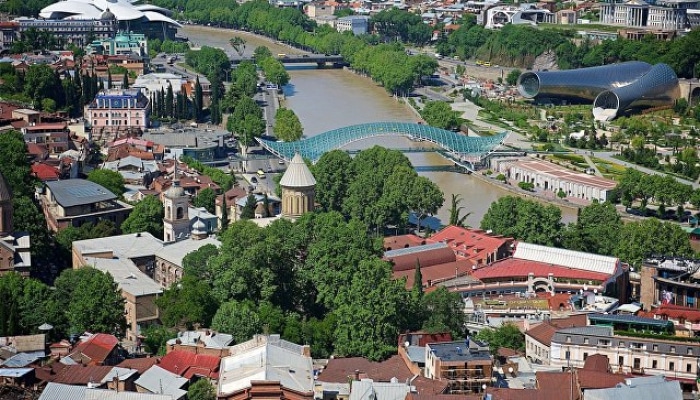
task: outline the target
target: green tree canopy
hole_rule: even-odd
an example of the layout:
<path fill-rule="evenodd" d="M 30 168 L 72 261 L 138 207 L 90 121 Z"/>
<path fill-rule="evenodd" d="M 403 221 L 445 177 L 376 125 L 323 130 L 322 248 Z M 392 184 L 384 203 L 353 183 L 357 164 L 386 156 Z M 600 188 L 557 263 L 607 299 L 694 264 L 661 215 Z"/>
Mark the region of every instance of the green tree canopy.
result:
<path fill-rule="evenodd" d="M 212 323 L 212 329 L 222 332 L 230 333 L 233 336 L 235 343 L 240 343 L 251 339 L 253 335 L 262 332 L 262 325 L 258 314 L 252 302 L 246 302 L 230 301 L 222 304 L 214 316 Z"/>
<path fill-rule="evenodd" d="M 613 254 L 622 260 L 636 266 L 640 266 L 643 260 L 653 254 L 661 254 L 687 257 L 693 254 L 687 233 L 677 224 L 668 222 L 662 222 L 655 218 L 648 218 L 641 221 L 628 223 L 623 225 L 620 231 L 620 238 L 624 238 L 624 240 L 619 240 Z"/>
<path fill-rule="evenodd" d="M 164 210 L 161 201 L 155 196 L 149 195 L 135 205 L 129 216 L 121 225 L 121 229 L 123 233 L 133 233 L 148 232 L 157 238 L 163 238 L 163 226 Z"/>
<path fill-rule="evenodd" d="M 215 213 L 215 209 L 216 193 L 213 189 L 209 188 L 205 188 L 200 191 L 192 200 L 195 207 L 204 207 L 207 211 L 211 213 Z"/>
<path fill-rule="evenodd" d="M 337 149 L 323 154 L 317 163 L 312 166 L 312 171 L 317 183 L 317 188 L 316 199 L 321 206 L 326 211 L 342 211 L 342 207 L 348 188 L 352 159 L 348 153 L 342 150 Z"/>
<path fill-rule="evenodd" d="M 187 400 L 216 400 L 216 390 L 212 384 L 210 383 L 208 379 L 199 379 L 191 385 L 188 389 L 187 394 Z"/>
<path fill-rule="evenodd" d="M 562 235 L 563 236 L 562 245 L 568 249 L 581 251 L 605 255 L 613 255 L 615 250 L 619 243 L 620 239 L 620 235 L 623 225 L 622 221 L 614 206 L 608 202 L 602 203 L 595 201 L 590 205 L 581 210 L 576 223 L 570 225 L 563 230 Z"/>
<path fill-rule="evenodd" d="M 461 119 L 459 116 L 459 112 L 452 109 L 449 103 L 442 101 L 428 101 L 421 111 L 421 115 L 429 125 L 443 129 L 458 129 L 461 123 Z"/>
<path fill-rule="evenodd" d="M 122 175 L 118 172 L 106 169 L 95 169 L 88 174 L 88 180 L 102 186 L 119 197 L 125 192 L 124 181 Z"/>
<path fill-rule="evenodd" d="M 491 353 L 495 354 L 500 347 L 508 348 L 519 351 L 525 351 L 525 339 L 523 334 L 516 325 L 508 323 L 501 326 L 501 327 L 494 329 L 488 328 L 481 331 L 477 334 L 476 339 L 487 342 L 489 345 Z"/>
<path fill-rule="evenodd" d="M 209 285 L 193 276 L 184 275 L 182 280 L 163 292 L 162 296 L 155 301 L 160 310 L 160 318 L 165 327 L 182 328 L 191 328 L 196 324 L 200 324 L 200 326 L 209 326 L 216 311 L 218 304 L 211 295 L 211 291 Z"/>
<path fill-rule="evenodd" d="M 124 315 L 124 300 L 119 289 L 111 276 L 96 269 L 88 267 L 77 269 L 67 269 L 62 272 L 55 282 L 56 292 L 56 299 L 65 311 L 68 331 L 73 333 L 92 332 L 101 332 L 112 333 L 118 336 L 125 334 L 126 322 Z"/>
<path fill-rule="evenodd" d="M 512 237 L 521 241 L 550 246 L 559 244 L 561 233 L 561 210 L 554 205 L 547 205 L 513 196 L 505 196 L 492 203 L 483 218 L 480 225 L 481 229 L 490 230 L 497 234 Z"/>
<path fill-rule="evenodd" d="M 275 117 L 274 134 L 279 139 L 288 142 L 296 141 L 302 138 L 303 132 L 303 128 L 299 119 L 296 115 L 293 110 L 282 107 L 277 110 Z"/>

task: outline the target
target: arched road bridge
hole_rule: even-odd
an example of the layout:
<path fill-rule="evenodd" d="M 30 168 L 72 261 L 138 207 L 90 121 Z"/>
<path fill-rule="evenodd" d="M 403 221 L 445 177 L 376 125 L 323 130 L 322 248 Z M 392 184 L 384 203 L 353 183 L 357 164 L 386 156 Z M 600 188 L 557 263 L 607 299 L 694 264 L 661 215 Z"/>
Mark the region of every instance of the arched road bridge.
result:
<path fill-rule="evenodd" d="M 343 147 L 351 143 L 368 138 L 380 136 L 401 136 L 416 140 L 426 141 L 438 145 L 449 158 L 457 163 L 469 164 L 469 169 L 473 169 L 473 165 L 479 163 L 505 140 L 507 133 L 502 133 L 485 137 L 470 137 L 462 134 L 422 124 L 398 122 L 376 122 L 349 126 L 328 131 L 307 139 L 291 142 L 278 142 L 259 138 L 255 139 L 266 149 L 276 156 L 289 162 L 297 152 L 314 163 L 326 152 Z"/>

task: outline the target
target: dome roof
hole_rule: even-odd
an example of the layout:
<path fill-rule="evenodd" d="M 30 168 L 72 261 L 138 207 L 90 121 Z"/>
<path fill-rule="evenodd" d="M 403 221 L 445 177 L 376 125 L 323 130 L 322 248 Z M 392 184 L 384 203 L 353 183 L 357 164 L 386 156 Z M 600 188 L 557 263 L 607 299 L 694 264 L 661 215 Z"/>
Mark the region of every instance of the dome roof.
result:
<path fill-rule="evenodd" d="M 290 188 L 299 187 L 311 187 L 316 185 L 316 180 L 308 167 L 299 153 L 296 153 L 280 181 L 280 185 L 283 187 L 292 187 Z"/>
<path fill-rule="evenodd" d="M 185 193 L 184 189 L 180 186 L 179 181 L 180 180 L 177 180 L 173 182 L 173 184 L 165 191 L 164 195 L 167 197 L 172 199 L 181 197 L 185 195 Z"/>
<path fill-rule="evenodd" d="M 192 228 L 192 232 L 196 234 L 199 233 L 207 233 L 207 226 L 202 220 L 198 218 L 196 222 L 194 223 Z"/>
<path fill-rule="evenodd" d="M 10 201 L 12 200 L 12 196 L 10 188 L 5 178 L 1 173 L 0 175 L 0 202 Z"/>
<path fill-rule="evenodd" d="M 108 9 L 110 8 L 106 8 L 106 10 L 101 14 L 100 19 L 103 20 L 112 20 L 116 19 L 116 16 Z"/>

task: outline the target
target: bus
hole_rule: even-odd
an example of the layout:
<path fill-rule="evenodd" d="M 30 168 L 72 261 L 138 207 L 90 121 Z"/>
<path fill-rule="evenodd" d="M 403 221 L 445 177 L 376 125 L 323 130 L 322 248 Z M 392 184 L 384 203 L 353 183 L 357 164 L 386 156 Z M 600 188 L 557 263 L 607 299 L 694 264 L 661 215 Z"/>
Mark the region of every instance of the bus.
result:
<path fill-rule="evenodd" d="M 278 58 L 285 58 L 288 56 L 284 53 L 279 53 L 278 56 Z"/>
<path fill-rule="evenodd" d="M 265 173 L 262 169 L 258 169 L 256 173 L 259 179 L 265 179 L 266 177 Z"/>

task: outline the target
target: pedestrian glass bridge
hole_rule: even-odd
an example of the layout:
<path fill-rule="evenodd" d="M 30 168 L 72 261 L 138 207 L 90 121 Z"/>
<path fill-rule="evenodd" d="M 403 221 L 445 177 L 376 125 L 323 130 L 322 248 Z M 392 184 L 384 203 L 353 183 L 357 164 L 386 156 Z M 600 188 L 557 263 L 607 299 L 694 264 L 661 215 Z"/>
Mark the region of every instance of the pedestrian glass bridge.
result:
<path fill-rule="evenodd" d="M 502 143 L 506 136 L 505 132 L 491 136 L 483 137 L 471 137 L 458 133 L 422 124 L 398 122 L 376 122 L 349 126 L 328 131 L 307 139 L 293 142 L 279 142 L 257 138 L 256 139 L 266 150 L 289 162 L 297 152 L 303 157 L 315 162 L 326 152 L 343 147 L 351 143 L 368 138 L 380 136 L 400 136 L 407 137 L 413 140 L 420 140 L 434 143 L 457 158 L 481 159 Z"/>

